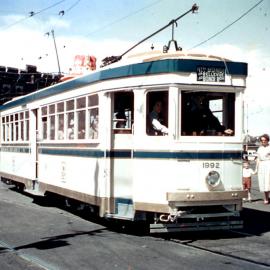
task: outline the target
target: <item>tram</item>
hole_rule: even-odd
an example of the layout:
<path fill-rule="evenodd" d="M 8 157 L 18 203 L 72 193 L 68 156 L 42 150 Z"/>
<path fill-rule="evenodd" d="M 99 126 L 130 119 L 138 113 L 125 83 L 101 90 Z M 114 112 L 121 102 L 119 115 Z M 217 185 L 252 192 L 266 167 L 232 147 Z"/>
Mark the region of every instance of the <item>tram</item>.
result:
<path fill-rule="evenodd" d="M 2 179 L 8 179 L 17 185 L 23 185 L 26 191 L 41 195 L 50 192 L 96 206 L 101 217 L 148 222 L 153 232 L 167 231 L 236 228 L 243 226 L 239 215 L 246 192 L 242 190 L 242 167 L 241 156 L 243 137 L 243 95 L 246 83 L 247 63 L 234 62 L 213 56 L 176 53 L 152 53 L 132 57 L 86 75 L 48 87 L 6 103 L 0 108 L 1 130 L 0 174 Z M 228 135 L 219 130 L 205 128 L 200 130 L 203 120 L 191 127 L 195 120 L 191 118 L 191 112 L 197 100 L 203 100 L 222 125 L 232 130 L 232 134 Z M 148 116 L 157 100 L 163 103 L 162 122 L 168 129 L 168 134 L 152 134 L 149 129 Z M 117 117 L 122 112 L 122 118 Z"/>
<path fill-rule="evenodd" d="M 93 206 L 101 217 L 149 224 L 150 232 L 168 232 L 234 229 L 244 226 L 240 216 L 243 198 L 247 197 L 247 193 L 242 189 L 243 109 L 243 97 L 246 85 L 247 71 L 247 64 L 233 61 L 212 55 L 186 53 L 180 50 L 164 52 L 153 51 L 127 57 L 84 75 L 48 87 L 8 102 L 0 107 L 1 148 L 0 155 L 0 177 L 24 189 L 28 192 L 40 196 L 53 193 L 82 204 Z M 159 129 L 151 117 L 157 102 L 163 107 L 154 113 L 159 116 L 155 120 L 163 129 Z"/>

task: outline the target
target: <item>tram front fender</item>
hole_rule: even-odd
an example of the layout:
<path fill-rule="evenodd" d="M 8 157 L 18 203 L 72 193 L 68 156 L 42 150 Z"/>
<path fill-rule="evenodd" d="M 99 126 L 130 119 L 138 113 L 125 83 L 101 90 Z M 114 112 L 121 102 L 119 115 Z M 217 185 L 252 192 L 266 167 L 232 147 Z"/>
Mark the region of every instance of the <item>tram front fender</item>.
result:
<path fill-rule="evenodd" d="M 247 191 L 246 191 L 240 190 L 242 191 L 226 191 L 204 192 L 169 192 L 165 195 L 167 195 L 167 200 L 170 204 L 174 204 L 174 206 L 181 206 L 196 205 L 200 202 L 200 205 L 211 205 L 216 204 L 214 205 L 234 204 L 238 204 L 243 201 L 242 200 L 242 199 L 247 197 Z"/>

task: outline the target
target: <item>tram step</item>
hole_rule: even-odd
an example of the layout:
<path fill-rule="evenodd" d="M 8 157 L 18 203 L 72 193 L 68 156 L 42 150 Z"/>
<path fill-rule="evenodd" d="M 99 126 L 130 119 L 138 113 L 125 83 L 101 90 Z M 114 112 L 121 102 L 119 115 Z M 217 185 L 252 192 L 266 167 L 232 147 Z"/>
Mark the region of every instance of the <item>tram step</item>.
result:
<path fill-rule="evenodd" d="M 44 192 L 42 192 L 38 189 L 25 189 L 24 192 L 25 192 L 32 195 L 37 196 L 44 196 Z"/>

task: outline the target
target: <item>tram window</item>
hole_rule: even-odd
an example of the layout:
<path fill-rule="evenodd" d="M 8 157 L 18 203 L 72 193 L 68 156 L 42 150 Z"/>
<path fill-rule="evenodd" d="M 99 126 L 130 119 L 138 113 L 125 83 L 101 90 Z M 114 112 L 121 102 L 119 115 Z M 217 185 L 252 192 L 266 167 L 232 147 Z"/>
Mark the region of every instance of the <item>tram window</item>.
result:
<path fill-rule="evenodd" d="M 17 112 L 14 116 L 14 140 L 17 141 L 18 141 L 19 137 L 19 133 L 18 135 L 19 131 L 18 115 Z"/>
<path fill-rule="evenodd" d="M 48 124 L 47 121 L 48 123 L 47 111 L 48 113 L 47 106 L 45 106 L 41 108 L 41 112 L 42 118 L 41 117 L 42 123 L 42 136 L 43 140 L 46 140 L 48 138 L 47 131 Z"/>
<path fill-rule="evenodd" d="M 47 120 L 47 116 L 42 116 L 42 137 L 45 141 L 47 138 L 47 125 L 48 127 Z"/>
<path fill-rule="evenodd" d="M 86 115 L 85 110 L 82 110 L 77 112 L 78 128 L 78 139 L 85 139 L 85 129 Z"/>
<path fill-rule="evenodd" d="M 1 140 L 4 141 L 5 141 L 5 118 L 3 117 L 1 117 L 1 128 L 2 126 L 1 130 L 2 130 L 1 136 Z"/>
<path fill-rule="evenodd" d="M 86 97 L 81 97 L 76 99 L 77 119 L 77 138 L 80 139 L 85 139 L 85 131 L 86 117 L 86 113 L 85 109 L 86 105 Z"/>
<path fill-rule="evenodd" d="M 74 112 L 69 112 L 67 115 L 67 138 L 70 139 L 74 139 Z"/>
<path fill-rule="evenodd" d="M 59 140 L 63 140 L 64 138 L 64 114 L 58 114 L 57 120 L 58 118 L 57 127 L 57 139 Z"/>
<path fill-rule="evenodd" d="M 6 122 L 5 120 L 6 124 L 6 141 L 9 141 L 10 139 L 10 135 L 9 131 L 10 133 L 9 120 L 9 116 L 6 116 Z"/>
<path fill-rule="evenodd" d="M 24 139 L 24 112 L 22 112 L 19 114 L 20 126 L 19 125 L 20 132 L 20 136 L 19 140 L 23 141 Z"/>
<path fill-rule="evenodd" d="M 88 108 L 89 126 L 89 138 L 92 139 L 97 139 L 98 137 L 98 132 L 99 118 L 98 99 L 98 95 L 92 95 L 88 97 L 88 104 L 89 110 Z"/>
<path fill-rule="evenodd" d="M 64 138 L 64 112 L 63 114 L 64 110 L 64 102 L 59 102 L 61 103 L 57 103 L 56 107 L 57 115 L 57 139 L 59 140 L 63 140 Z"/>
<path fill-rule="evenodd" d="M 55 138 L 55 115 L 51 115 L 49 118 L 50 122 L 49 124 L 50 130 L 50 140 L 54 140 Z"/>
<path fill-rule="evenodd" d="M 66 103 L 66 110 L 69 111 L 74 110 L 74 100 L 68 100 Z"/>
<path fill-rule="evenodd" d="M 133 119 L 134 111 L 134 96 L 133 92 L 116 92 L 118 93 L 114 93 L 114 101 L 113 124 L 112 122 L 114 133 L 127 134 L 132 132 Z"/>
<path fill-rule="evenodd" d="M 49 105 L 49 112 L 50 114 L 54 114 L 55 112 L 55 104 L 51 104 L 53 105 Z"/>
<path fill-rule="evenodd" d="M 2 140 L 5 141 L 6 141 L 6 140 L 5 131 L 6 133 L 5 129 L 6 125 L 4 123 L 2 126 Z"/>
<path fill-rule="evenodd" d="M 19 139 L 19 122 L 17 122 L 19 121 L 15 122 L 15 141 L 18 141 Z"/>
<path fill-rule="evenodd" d="M 4 117 L 6 118 L 6 122 L 5 120 L 6 126 L 5 140 L 6 139 L 5 141 L 9 141 L 9 116 Z"/>
<path fill-rule="evenodd" d="M 92 95 L 88 97 L 88 106 L 90 107 L 94 106 L 98 106 L 99 100 L 98 99 L 98 95 L 96 94 L 94 95 Z"/>
<path fill-rule="evenodd" d="M 168 91 L 153 91 L 147 93 L 146 100 L 147 107 L 146 108 L 147 113 L 146 122 L 146 131 L 147 135 L 154 136 L 160 136 L 168 134 Z"/>
<path fill-rule="evenodd" d="M 57 112 L 60 113 L 58 112 L 63 112 L 64 110 L 64 102 L 61 102 L 57 104 Z"/>
<path fill-rule="evenodd" d="M 87 107 L 86 106 L 86 98 L 84 97 L 80 97 L 82 98 L 77 98 L 76 103 L 76 108 L 79 109 Z"/>
<path fill-rule="evenodd" d="M 10 127 L 8 122 L 6 125 L 6 141 L 10 141 Z"/>
<path fill-rule="evenodd" d="M 89 131 L 89 138 L 92 139 L 97 139 L 98 137 L 98 131 L 99 117 L 98 108 L 93 108 L 95 109 L 89 109 L 89 124 L 90 122 Z"/>
<path fill-rule="evenodd" d="M 47 115 L 47 106 L 45 106 L 41 108 L 41 111 L 42 115 Z"/>
<path fill-rule="evenodd" d="M 2 123 L 2 139 L 4 142 L 6 137 L 5 136 L 5 125 L 6 127 L 5 121 L 5 117 L 2 117 L 1 120 L 2 120 L 1 125 Z"/>
<path fill-rule="evenodd" d="M 20 140 L 23 141 L 24 139 L 24 122 L 23 118 L 21 118 L 20 125 Z"/>
<path fill-rule="evenodd" d="M 29 113 L 27 110 L 25 113 L 25 120 L 26 118 L 25 123 L 26 135 L 25 140 L 28 141 L 29 139 Z"/>
<path fill-rule="evenodd" d="M 227 93 L 199 92 L 187 91 L 182 93 L 182 120 L 181 129 L 182 135 L 187 136 L 213 136 L 232 135 L 234 130 L 235 116 L 235 93 Z"/>
<path fill-rule="evenodd" d="M 73 99 L 71 100 L 66 101 L 66 107 L 67 115 L 66 113 L 67 119 L 67 134 L 66 132 L 67 139 L 74 139 L 74 107 L 74 101 Z"/>
<path fill-rule="evenodd" d="M 12 121 L 10 124 L 11 132 L 11 136 L 10 140 L 13 141 L 14 141 L 14 124 Z M 12 119 L 13 119 L 13 118 L 12 117 Z"/>

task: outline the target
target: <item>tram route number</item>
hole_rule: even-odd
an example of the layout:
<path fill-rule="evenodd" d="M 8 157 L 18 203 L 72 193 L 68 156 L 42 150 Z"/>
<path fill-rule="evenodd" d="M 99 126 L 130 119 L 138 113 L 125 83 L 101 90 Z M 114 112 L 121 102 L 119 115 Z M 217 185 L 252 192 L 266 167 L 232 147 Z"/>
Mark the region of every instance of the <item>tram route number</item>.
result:
<path fill-rule="evenodd" d="M 220 168 L 220 163 L 218 162 L 203 162 L 202 164 L 203 168 L 209 168 L 213 169 L 216 168 L 216 169 Z"/>

